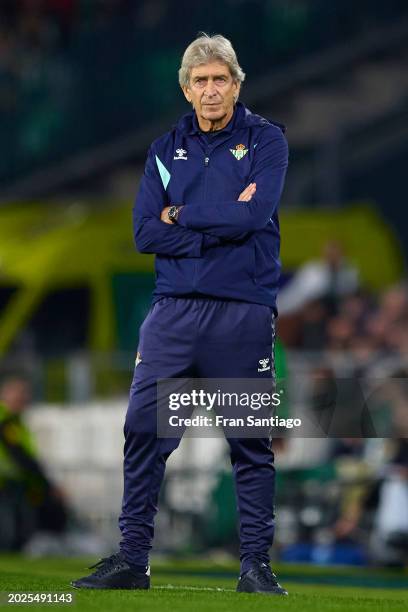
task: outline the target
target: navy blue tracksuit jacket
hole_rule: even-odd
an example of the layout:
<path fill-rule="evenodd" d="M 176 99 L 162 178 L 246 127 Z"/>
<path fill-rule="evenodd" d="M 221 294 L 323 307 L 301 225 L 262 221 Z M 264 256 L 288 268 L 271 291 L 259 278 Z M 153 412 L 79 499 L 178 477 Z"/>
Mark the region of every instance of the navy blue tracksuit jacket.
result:
<path fill-rule="evenodd" d="M 282 128 L 252 113 L 238 102 L 231 122 L 220 133 L 209 136 L 201 133 L 194 112 L 184 116 L 174 128 L 152 144 L 134 208 L 135 241 L 140 252 L 156 254 L 156 287 L 152 306 L 140 330 L 138 352 L 125 423 L 124 476 L 124 496 L 119 524 L 122 534 L 121 549 L 130 565 L 137 571 L 145 571 L 154 533 L 154 520 L 167 458 L 180 442 L 179 438 L 157 438 L 157 379 L 164 378 L 270 378 L 274 376 L 274 327 L 275 303 L 279 274 L 279 227 L 277 209 L 287 165 L 287 147 Z M 235 483 L 240 524 L 240 549 L 241 571 L 246 572 L 254 558 L 267 564 L 274 531 L 273 507 L 275 475 L 270 438 L 238 438 L 228 438 Z M 171 204 L 183 205 L 177 224 L 165 224 L 159 219 L 163 208 Z M 238 202 L 238 195 L 252 182 L 257 182 L 256 194 L 250 202 Z"/>
<path fill-rule="evenodd" d="M 195 113 L 186 114 L 172 130 L 152 143 L 134 210 L 135 242 L 140 253 L 156 253 L 156 284 L 155 297 L 200 294 L 267 305 L 275 308 L 280 268 L 279 255 L 280 239 L 277 209 L 283 186 L 288 160 L 288 146 L 281 127 L 249 111 L 242 103 L 237 103 L 233 119 L 227 127 L 209 143 L 200 132 Z M 159 220 L 162 209 L 169 204 L 183 204 L 183 208 L 177 225 L 165 224 Z M 257 192 L 250 202 L 237 202 L 239 194 L 252 182 L 256 182 Z"/>

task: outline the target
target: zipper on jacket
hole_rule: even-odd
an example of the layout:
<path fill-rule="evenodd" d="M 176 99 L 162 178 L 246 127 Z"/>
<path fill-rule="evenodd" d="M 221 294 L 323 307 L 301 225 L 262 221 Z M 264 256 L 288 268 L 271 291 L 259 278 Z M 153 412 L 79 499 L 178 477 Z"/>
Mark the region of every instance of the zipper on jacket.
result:
<path fill-rule="evenodd" d="M 196 282 L 198 267 L 198 263 L 197 259 L 194 263 L 193 282 L 193 283 L 195 287 Z M 207 172 L 205 172 L 204 179 L 204 186 L 203 201 L 205 202 L 206 197 L 207 193 Z M 207 149 L 205 152 L 204 163 L 204 165 L 206 169 L 208 168 L 210 159 L 209 156 Z"/>
<path fill-rule="evenodd" d="M 203 201 L 205 202 L 207 197 L 208 183 L 208 174 L 209 173 L 205 172 L 204 177 L 204 186 Z M 204 165 L 206 170 L 209 166 L 210 158 L 208 148 L 205 152 Z"/>

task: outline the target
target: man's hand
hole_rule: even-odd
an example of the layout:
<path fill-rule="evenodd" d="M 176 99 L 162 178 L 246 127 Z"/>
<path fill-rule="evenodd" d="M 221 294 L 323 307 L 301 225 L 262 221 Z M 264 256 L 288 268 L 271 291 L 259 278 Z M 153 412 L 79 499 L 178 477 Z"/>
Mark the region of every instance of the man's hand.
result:
<path fill-rule="evenodd" d="M 252 198 L 254 195 L 256 191 L 256 183 L 252 183 L 239 195 L 238 200 L 239 201 L 249 202 Z"/>
<path fill-rule="evenodd" d="M 161 218 L 161 221 L 165 222 L 165 223 L 173 225 L 173 222 L 169 219 L 168 214 L 168 212 L 171 207 L 169 205 L 162 210 L 160 220 Z"/>

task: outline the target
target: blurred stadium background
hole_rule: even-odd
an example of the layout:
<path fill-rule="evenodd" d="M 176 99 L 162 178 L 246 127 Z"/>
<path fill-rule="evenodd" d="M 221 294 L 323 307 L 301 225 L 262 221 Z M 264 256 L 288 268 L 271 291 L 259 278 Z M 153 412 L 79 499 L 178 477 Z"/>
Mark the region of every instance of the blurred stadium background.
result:
<path fill-rule="evenodd" d="M 303 562 L 406 566 L 408 550 L 408 359 L 408 296 L 406 273 L 408 246 L 406 163 L 408 152 L 408 3 L 404 0 L 224 0 L 209 3 L 157 0 L 2 0 L 0 4 L 0 319 L 0 373 L 5 381 L 24 375 L 23 408 L 29 403 L 28 385 L 34 401 L 11 440 L 3 426 L 0 444 L 0 551 L 22 550 L 31 555 L 107 553 L 116 547 L 122 487 L 122 427 L 137 344 L 138 328 L 148 309 L 154 281 L 153 259 L 136 253 L 132 241 L 131 208 L 149 143 L 172 125 L 187 108 L 178 89 L 177 70 L 184 47 L 202 30 L 230 37 L 247 76 L 241 98 L 252 110 L 285 124 L 292 157 L 281 208 L 283 276 L 278 329 L 277 363 L 279 375 L 288 379 L 286 410 L 291 414 L 310 398 L 317 374 L 327 379 L 337 376 L 366 381 L 373 393 L 381 386 L 375 407 L 377 438 L 275 440 L 278 475 L 275 559 Z M 227 449 L 222 440 L 186 438 L 169 462 L 157 524 L 156 554 L 210 554 L 224 558 L 237 553 L 235 507 Z M 48 513 L 61 520 L 37 520 L 48 489 L 52 492 Z M 0 413 L 0 425 L 9 419 L 7 404 Z M 20 445 L 26 463 L 9 450 Z"/>

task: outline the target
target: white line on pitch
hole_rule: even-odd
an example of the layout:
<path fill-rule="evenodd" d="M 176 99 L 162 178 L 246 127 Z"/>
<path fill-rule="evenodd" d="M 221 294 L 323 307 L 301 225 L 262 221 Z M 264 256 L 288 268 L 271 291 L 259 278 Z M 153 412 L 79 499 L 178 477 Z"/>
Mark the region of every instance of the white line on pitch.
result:
<path fill-rule="evenodd" d="M 225 592 L 235 592 L 235 589 L 227 589 L 216 587 L 198 587 L 192 586 L 172 585 L 163 585 L 151 587 L 154 589 L 171 590 L 180 590 L 201 591 Z"/>

